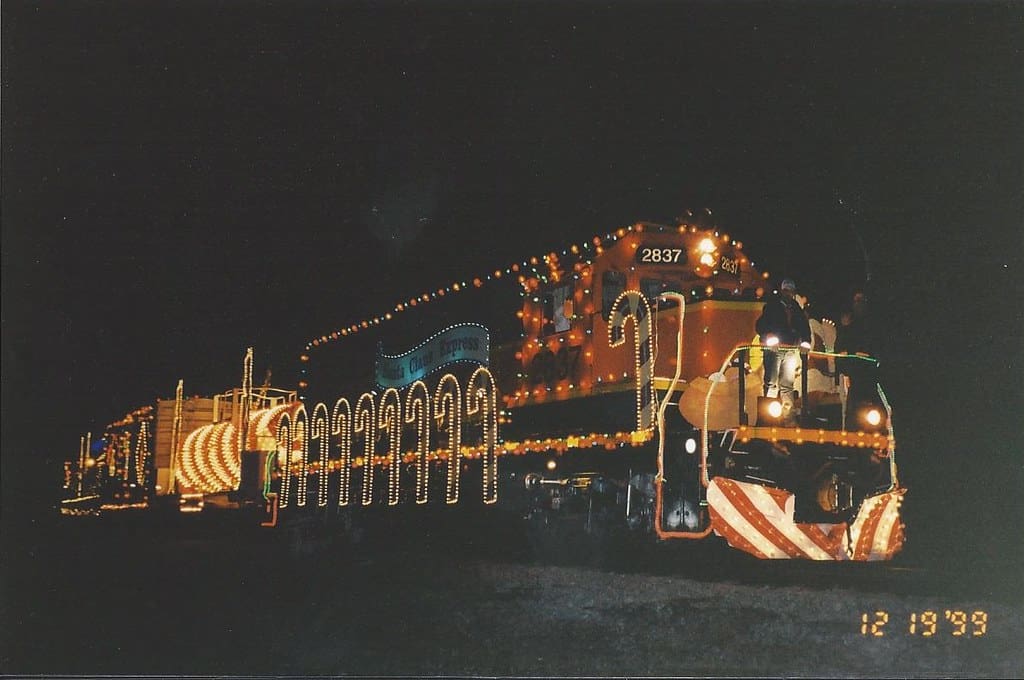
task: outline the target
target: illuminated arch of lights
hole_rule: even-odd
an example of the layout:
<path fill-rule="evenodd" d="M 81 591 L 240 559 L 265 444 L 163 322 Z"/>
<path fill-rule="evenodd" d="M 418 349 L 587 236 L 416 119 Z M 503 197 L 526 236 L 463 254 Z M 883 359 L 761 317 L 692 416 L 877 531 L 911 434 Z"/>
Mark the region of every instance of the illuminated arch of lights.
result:
<path fill-rule="evenodd" d="M 461 390 L 456 377 L 447 373 L 440 381 L 435 392 L 434 401 L 434 417 L 437 422 L 439 431 L 447 433 L 447 445 L 445 449 L 449 454 L 447 460 L 446 503 L 451 504 L 457 503 L 459 499 L 460 476 L 459 453 L 461 449 Z"/>
<path fill-rule="evenodd" d="M 308 467 L 308 415 L 306 409 L 303 407 L 296 410 L 291 420 L 292 445 L 290 449 L 289 458 L 292 465 L 296 459 L 299 470 L 297 484 L 297 489 L 299 505 L 305 505 L 307 499 Z"/>
<path fill-rule="evenodd" d="M 339 489 L 338 506 L 346 506 L 350 503 L 351 491 L 350 487 L 352 448 L 352 410 L 348 400 L 343 397 L 338 399 L 332 411 L 331 422 L 331 435 L 336 438 L 340 457 L 338 462 L 339 476 Z M 326 488 L 326 484 L 322 485 Z"/>
<path fill-rule="evenodd" d="M 147 461 L 149 454 L 148 441 L 149 437 L 147 421 L 141 421 L 136 445 L 135 468 L 136 482 L 141 486 L 146 485 L 146 475 Z"/>
<path fill-rule="evenodd" d="M 497 391 L 493 377 L 489 371 L 483 368 L 478 368 L 469 379 L 466 395 L 466 416 L 471 418 L 479 414 L 481 422 L 484 446 L 482 463 L 483 477 L 483 500 L 486 505 L 497 502 L 497 445 L 498 431 L 497 408 Z"/>
<path fill-rule="evenodd" d="M 429 405 L 429 395 L 426 385 L 421 381 L 415 381 L 406 394 L 405 409 L 405 423 L 415 425 L 417 447 L 413 455 L 416 465 L 416 504 L 428 503 L 429 473 L 430 430 L 428 417 Z"/>
<path fill-rule="evenodd" d="M 394 471 L 402 464 L 412 465 L 415 473 L 415 503 L 428 503 L 432 462 L 446 466 L 445 502 L 458 502 L 460 487 L 460 460 L 481 460 L 483 503 L 495 503 L 498 495 L 497 468 L 499 456 L 544 453 L 560 455 L 574 449 L 602 449 L 612 452 L 627 446 L 642 446 L 651 439 L 651 431 L 600 433 L 510 441 L 499 439 L 496 385 L 489 369 L 478 368 L 462 388 L 453 374 L 443 377 L 433 398 L 421 380 L 408 387 L 402 399 L 396 391 L 382 395 L 379 402 L 371 392 L 361 396 L 354 411 L 348 399 L 339 397 L 330 413 L 328 430 L 327 407 L 318 403 L 307 422 L 306 406 L 300 401 L 251 412 L 246 448 L 250 450 L 260 448 L 259 438 L 270 436 L 274 438 L 276 455 L 268 458 L 268 485 L 275 470 L 280 484 L 279 502 L 282 509 L 294 502 L 303 507 L 308 501 L 310 475 L 318 478 L 316 502 L 319 507 L 328 505 L 330 476 L 336 473 L 337 505 L 346 506 L 352 503 L 353 469 L 362 470 L 358 483 L 370 504 L 374 501 L 371 475 L 365 475 L 365 467 L 388 470 L 388 504 L 401 497 L 401 474 Z M 229 421 L 200 427 L 186 436 L 179 452 L 178 479 L 183 488 L 199 493 L 217 493 L 237 489 L 240 477 L 240 433 Z M 362 449 L 354 451 L 355 436 L 363 436 L 368 423 L 372 428 L 371 440 L 361 439 Z M 377 443 L 386 433 L 388 450 L 377 456 Z M 398 440 L 392 434 L 396 423 L 401 423 L 405 431 Z M 478 427 L 479 433 L 467 438 L 469 430 Z"/>
<path fill-rule="evenodd" d="M 361 501 L 362 505 L 371 505 L 373 498 L 373 462 L 376 440 L 377 425 L 376 420 L 376 406 L 373 393 L 364 393 L 359 398 L 356 405 L 353 430 L 355 437 L 361 437 L 363 444 L 363 456 L 357 458 L 357 465 L 362 468 L 362 488 Z"/>
<path fill-rule="evenodd" d="M 379 413 L 379 425 L 381 433 L 387 437 L 387 441 L 388 497 L 387 504 L 391 506 L 399 504 L 400 480 L 401 433 L 403 423 L 401 419 L 401 398 L 397 389 L 390 388 L 382 395 Z"/>
<path fill-rule="evenodd" d="M 325 404 L 319 402 L 314 409 L 310 430 L 310 439 L 311 444 L 316 441 L 318 452 L 317 470 L 323 470 L 327 468 L 329 463 L 331 421 Z M 321 483 L 318 487 L 318 496 L 317 501 L 318 507 L 326 507 L 328 498 L 328 486 Z"/>
<path fill-rule="evenodd" d="M 654 366 L 655 358 L 651 307 L 645 296 L 640 291 L 628 290 L 620 294 L 613 305 L 608 327 L 609 337 L 609 346 L 615 348 L 625 344 L 625 321 L 631 318 L 634 322 L 634 373 L 636 381 L 637 419 L 637 431 L 651 430 L 655 425 L 656 400 L 654 386 Z"/>
<path fill-rule="evenodd" d="M 415 471 L 415 503 L 428 502 L 430 462 L 444 461 L 446 469 L 444 497 L 447 505 L 459 502 L 462 459 L 482 459 L 483 501 L 489 504 L 498 501 L 497 460 L 500 452 L 516 453 L 516 449 L 499 450 L 496 384 L 489 370 L 481 366 L 470 376 L 464 390 L 455 374 L 444 374 L 431 397 L 423 381 L 412 383 L 403 398 L 397 389 L 388 389 L 378 398 L 373 392 L 360 395 L 353 410 L 347 398 L 338 399 L 328 418 L 328 408 L 318 402 L 308 423 L 305 405 L 298 404 L 292 414 L 283 413 L 276 426 L 277 466 L 280 476 L 279 507 L 305 506 L 310 492 L 308 483 L 311 476 L 317 476 L 317 506 L 326 507 L 331 473 L 338 473 L 338 506 L 351 503 L 352 469 L 359 469 L 360 505 L 371 505 L 375 500 L 374 476 L 378 468 L 387 471 L 386 505 L 399 505 L 401 497 L 401 464 L 412 464 Z M 194 464 L 193 445 L 189 444 L 183 473 L 195 487 L 205 488 L 217 484 L 214 474 Z M 480 423 L 479 446 L 462 446 L 463 431 L 468 423 Z M 410 451 L 403 450 L 402 430 L 412 430 L 416 446 Z M 439 448 L 430 446 L 436 435 Z M 316 462 L 310 461 L 310 454 L 318 456 Z"/>
<path fill-rule="evenodd" d="M 285 469 L 290 470 L 293 461 L 292 450 L 293 443 L 291 422 L 291 418 L 286 412 L 279 421 L 276 432 L 276 440 L 278 457 L 283 459 L 280 463 Z M 290 498 L 291 474 L 284 474 L 281 479 L 280 496 L 280 507 L 287 507 Z"/>
<path fill-rule="evenodd" d="M 422 504 L 429 502 L 431 463 L 445 464 L 444 503 L 459 503 L 462 460 L 481 460 L 482 500 L 487 505 L 498 501 L 498 461 L 500 456 L 539 453 L 561 455 L 572 449 L 603 449 L 609 452 L 646 445 L 653 437 L 652 429 L 503 442 L 499 437 L 496 382 L 487 367 L 479 367 L 462 387 L 455 375 L 446 373 L 439 381 L 432 397 L 424 381 L 416 381 L 402 394 L 391 388 L 379 396 L 372 393 L 361 394 L 354 409 L 347 398 L 339 398 L 331 411 L 329 455 L 324 463 L 323 433 L 326 429 L 326 405 L 316 404 L 310 426 L 311 441 L 316 441 L 319 459 L 311 466 L 304 436 L 305 406 L 297 401 L 292 412 L 281 415 L 276 426 L 277 454 L 274 467 L 280 480 L 279 508 L 305 505 L 309 496 L 308 477 L 317 477 L 317 503 L 322 508 L 329 503 L 325 490 L 330 488 L 332 474 L 337 474 L 338 506 L 351 505 L 353 487 L 359 487 L 359 505 L 370 505 L 378 500 L 373 479 L 378 469 L 387 471 L 387 488 L 381 499 L 390 507 L 401 503 L 401 464 L 410 465 L 415 473 L 415 503 Z M 480 443 L 465 444 L 467 427 L 480 428 L 470 439 Z M 353 480 L 352 469 L 360 471 Z M 413 439 L 403 438 L 402 430 Z"/>

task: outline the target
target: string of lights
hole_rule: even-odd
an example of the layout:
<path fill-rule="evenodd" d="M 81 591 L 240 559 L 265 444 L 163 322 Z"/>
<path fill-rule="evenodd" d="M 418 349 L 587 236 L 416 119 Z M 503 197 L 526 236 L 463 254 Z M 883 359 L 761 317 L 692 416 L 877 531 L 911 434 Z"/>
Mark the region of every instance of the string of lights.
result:
<path fill-rule="evenodd" d="M 388 470 L 387 505 L 397 505 L 400 501 L 401 463 L 415 464 L 416 482 L 416 502 L 422 504 L 428 501 L 429 462 L 446 462 L 445 503 L 458 503 L 460 487 L 460 458 L 483 459 L 483 494 L 485 504 L 497 501 L 497 458 L 499 454 L 497 392 L 493 377 L 488 369 L 479 367 L 467 382 L 465 401 L 457 378 L 449 373 L 442 378 L 432 400 L 424 383 L 417 380 L 406 393 L 404 420 L 401 395 L 397 389 L 386 390 L 377 405 L 374 393 L 363 393 L 357 402 L 354 418 L 347 399 L 339 398 L 332 412 L 330 434 L 341 457 L 331 459 L 326 435 L 327 409 L 322 403 L 314 407 L 310 439 L 317 442 L 318 461 L 308 461 L 310 452 L 301 433 L 306 406 L 298 405 L 293 416 L 285 413 L 277 423 L 277 444 L 280 472 L 280 507 L 287 508 L 292 501 L 293 477 L 297 477 L 295 501 L 299 507 L 305 505 L 308 487 L 304 482 L 314 473 L 318 478 L 318 506 L 326 506 L 330 473 L 339 473 L 339 506 L 350 503 L 351 469 L 361 469 L 361 504 L 368 505 L 374 501 L 374 477 L 377 466 Z M 467 419 L 479 420 L 482 433 L 480 446 L 462 447 L 463 413 Z M 406 426 L 411 426 L 418 436 L 415 450 L 402 452 L 401 431 Z M 431 419 L 444 435 L 445 446 L 431 451 Z M 353 437 L 361 440 L 363 455 L 352 457 Z M 377 441 L 384 435 L 388 446 L 383 456 L 376 453 Z M 205 489 L 210 483 L 199 474 Z"/>
<path fill-rule="evenodd" d="M 497 455 L 498 429 L 497 390 L 493 377 L 488 369 L 480 367 L 472 375 L 468 383 L 466 411 L 468 419 L 480 413 L 483 433 L 482 457 L 483 461 L 483 503 L 488 504 L 497 503 Z"/>
<path fill-rule="evenodd" d="M 639 291 L 623 291 L 613 305 L 608 329 L 609 335 L 609 346 L 615 348 L 625 344 L 624 326 L 626 318 L 632 318 L 634 322 L 634 373 L 636 384 L 636 400 L 637 430 L 646 430 L 655 427 L 656 398 L 654 388 L 654 358 L 652 318 L 651 308 L 646 298 Z"/>
<path fill-rule="evenodd" d="M 174 409 L 172 423 L 170 454 L 168 486 L 171 491 L 174 491 L 176 487 L 176 481 L 175 477 L 178 466 L 178 461 L 180 454 L 180 450 L 183 443 L 181 439 L 183 414 L 182 415 L 183 403 L 183 379 L 179 379 L 176 388 Z"/>
<path fill-rule="evenodd" d="M 140 425 L 136 448 L 135 465 L 135 474 L 136 482 L 141 486 L 145 486 L 146 482 L 146 472 L 149 453 L 148 442 L 149 438 L 148 425 L 147 421 L 142 421 Z"/>
<path fill-rule="evenodd" d="M 288 413 L 284 413 L 278 422 L 276 434 L 277 451 L 284 452 L 284 468 L 290 471 L 292 464 L 292 457 L 291 453 L 292 445 L 292 438 L 291 417 Z M 279 507 L 283 509 L 289 506 L 291 479 L 292 473 L 282 475 L 281 480 L 279 500 Z"/>
<path fill-rule="evenodd" d="M 318 470 L 320 478 L 318 485 L 318 507 L 326 507 L 328 500 L 327 470 L 329 461 L 331 422 L 326 405 L 319 402 L 314 409 L 310 431 L 310 440 L 317 443 L 319 465 Z"/>
<path fill-rule="evenodd" d="M 406 300 L 399 301 L 385 314 L 364 319 L 308 340 L 305 346 L 306 351 L 311 349 L 359 332 L 393 319 L 395 314 L 407 311 L 411 308 L 437 300 L 451 294 L 465 291 L 471 287 L 480 288 L 488 283 L 500 280 L 506 275 L 517 274 L 526 269 L 539 274 L 538 280 L 546 283 L 558 274 L 560 262 L 558 252 L 552 251 L 544 255 L 530 257 L 471 279 L 468 284 L 465 279 L 437 289 L 423 292 Z M 591 239 L 561 250 L 561 256 L 584 260 L 604 253 L 605 247 L 632 233 L 642 233 L 646 227 L 638 222 L 602 236 L 596 235 Z M 676 229 L 680 233 L 696 233 L 699 229 L 713 232 L 715 238 L 742 249 L 742 242 L 731 239 L 729 235 L 691 225 L 681 225 Z M 702 258 L 699 264 L 706 267 L 715 262 L 711 256 L 717 246 L 709 236 L 701 245 Z M 540 275 L 537 268 L 541 262 L 548 266 L 548 273 Z M 528 289 L 526 275 L 519 275 L 519 283 Z M 745 264 L 749 261 L 744 257 L 740 263 Z M 770 275 L 766 271 L 762 276 L 767 279 Z"/>
<path fill-rule="evenodd" d="M 429 395 L 426 385 L 421 381 L 415 381 L 406 395 L 405 420 L 406 424 L 414 424 L 417 435 L 417 449 L 411 454 L 416 462 L 416 504 L 424 504 L 428 502 L 429 472 L 430 431 L 428 414 L 429 404 Z"/>
<path fill-rule="evenodd" d="M 338 438 L 338 447 L 340 456 L 339 467 L 340 471 L 339 480 L 339 489 L 338 506 L 346 506 L 351 502 L 350 489 L 352 449 L 352 411 L 349 401 L 343 397 L 337 400 L 332 410 L 331 425 L 332 436 Z"/>
<path fill-rule="evenodd" d="M 401 433 L 402 429 L 401 410 L 401 398 L 397 389 L 391 388 L 384 392 L 381 401 L 379 426 L 387 438 L 388 496 L 388 506 L 399 504 L 400 467 L 398 461 L 401 451 Z"/>
<path fill-rule="evenodd" d="M 455 453 L 461 450 L 461 391 L 457 379 L 451 374 L 446 374 L 441 380 L 437 386 L 434 398 L 434 416 L 441 431 L 447 424 L 447 450 L 450 454 L 447 467 L 446 494 L 446 503 L 451 504 L 457 503 L 459 498 L 460 466 Z"/>
<path fill-rule="evenodd" d="M 372 462 L 374 458 L 374 447 L 376 439 L 376 424 L 374 395 L 370 393 L 365 393 L 357 400 L 354 423 L 354 433 L 357 437 L 361 433 L 364 446 L 363 460 L 371 462 L 363 469 L 362 480 L 362 492 L 361 501 L 364 506 L 371 504 L 373 499 L 373 486 L 374 478 Z"/>
<path fill-rule="evenodd" d="M 297 503 L 300 507 L 306 505 L 307 501 L 308 469 L 308 458 L 309 440 L 307 436 L 308 424 L 308 417 L 305 409 L 301 409 L 296 412 L 292 421 L 293 436 L 294 438 L 293 445 L 289 450 L 289 458 L 294 454 L 294 449 L 298 450 L 300 469 L 297 487 L 298 491 Z"/>
<path fill-rule="evenodd" d="M 512 455 L 518 456 L 537 453 L 562 455 L 571 450 L 577 450 L 599 448 L 611 452 L 627 447 L 636 447 L 643 446 L 653 438 L 653 432 L 649 431 L 640 431 L 612 433 L 595 433 L 538 439 L 527 439 L 520 441 L 505 441 L 496 444 L 493 450 L 495 456 Z M 484 459 L 488 456 L 489 447 L 485 444 L 460 447 L 459 457 L 467 460 Z M 451 451 L 447 447 L 431 449 L 425 457 L 428 462 L 448 462 L 451 458 Z M 407 451 L 400 457 L 403 463 L 412 464 L 424 458 L 416 451 Z M 374 455 L 371 462 L 375 466 L 387 466 L 391 464 L 391 457 L 386 455 Z M 329 462 L 328 469 L 332 473 L 346 468 L 341 460 L 333 459 Z M 363 468 L 367 463 L 365 457 L 359 456 L 348 462 L 351 468 Z M 301 475 L 301 466 L 293 460 L 291 470 L 293 476 Z"/>

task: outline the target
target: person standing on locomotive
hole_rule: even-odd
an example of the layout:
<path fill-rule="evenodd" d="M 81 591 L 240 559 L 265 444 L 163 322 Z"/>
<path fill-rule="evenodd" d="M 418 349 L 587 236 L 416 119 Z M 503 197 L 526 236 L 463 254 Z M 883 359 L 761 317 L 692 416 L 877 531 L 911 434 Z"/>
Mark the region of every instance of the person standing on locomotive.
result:
<path fill-rule="evenodd" d="M 875 344 L 867 308 L 867 298 L 863 291 L 857 290 L 852 297 L 851 322 L 840 327 L 836 342 L 836 353 L 865 356 L 875 356 Z M 837 371 L 842 374 L 847 395 L 847 417 L 850 418 L 859 406 L 877 401 L 877 384 L 876 365 L 871 362 L 840 358 L 837 362 Z"/>
<path fill-rule="evenodd" d="M 799 348 L 810 350 L 811 333 L 807 317 L 795 298 L 797 286 L 793 280 L 788 278 L 781 281 L 779 293 L 765 304 L 761 315 L 756 323 L 756 330 L 764 347 L 764 397 L 778 397 L 783 407 L 783 420 L 792 422 L 793 395 L 796 370 L 800 363 Z"/>

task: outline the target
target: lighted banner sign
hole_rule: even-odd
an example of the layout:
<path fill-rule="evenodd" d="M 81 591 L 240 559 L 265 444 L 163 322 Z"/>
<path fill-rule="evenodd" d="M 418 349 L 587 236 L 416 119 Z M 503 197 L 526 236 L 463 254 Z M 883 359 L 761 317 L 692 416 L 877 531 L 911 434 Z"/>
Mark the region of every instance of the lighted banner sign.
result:
<path fill-rule="evenodd" d="M 395 355 L 384 354 L 379 348 L 376 363 L 376 383 L 383 388 L 398 388 L 405 387 L 439 369 L 454 363 L 470 363 L 485 366 L 489 364 L 489 331 L 479 324 L 465 323 L 452 326 L 436 334 L 409 351 Z"/>

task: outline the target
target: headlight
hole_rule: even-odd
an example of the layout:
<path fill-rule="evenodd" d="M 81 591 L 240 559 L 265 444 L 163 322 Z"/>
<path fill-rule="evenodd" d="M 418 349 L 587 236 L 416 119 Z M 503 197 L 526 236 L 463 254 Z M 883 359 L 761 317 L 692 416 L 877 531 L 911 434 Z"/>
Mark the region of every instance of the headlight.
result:
<path fill-rule="evenodd" d="M 764 342 L 767 347 L 773 347 L 779 344 L 779 340 L 777 336 L 770 335 L 766 337 Z"/>
<path fill-rule="evenodd" d="M 784 414 L 784 408 L 782 402 L 776 398 L 772 397 L 757 397 L 757 424 L 760 426 L 778 426 L 782 424 L 782 418 Z"/>
<path fill-rule="evenodd" d="M 873 427 L 876 427 L 882 423 L 882 413 L 876 408 L 869 408 L 864 414 L 864 420 Z"/>
<path fill-rule="evenodd" d="M 685 445 L 685 450 L 688 454 L 692 454 L 696 452 L 697 448 L 697 440 L 691 437 L 686 440 Z"/>

